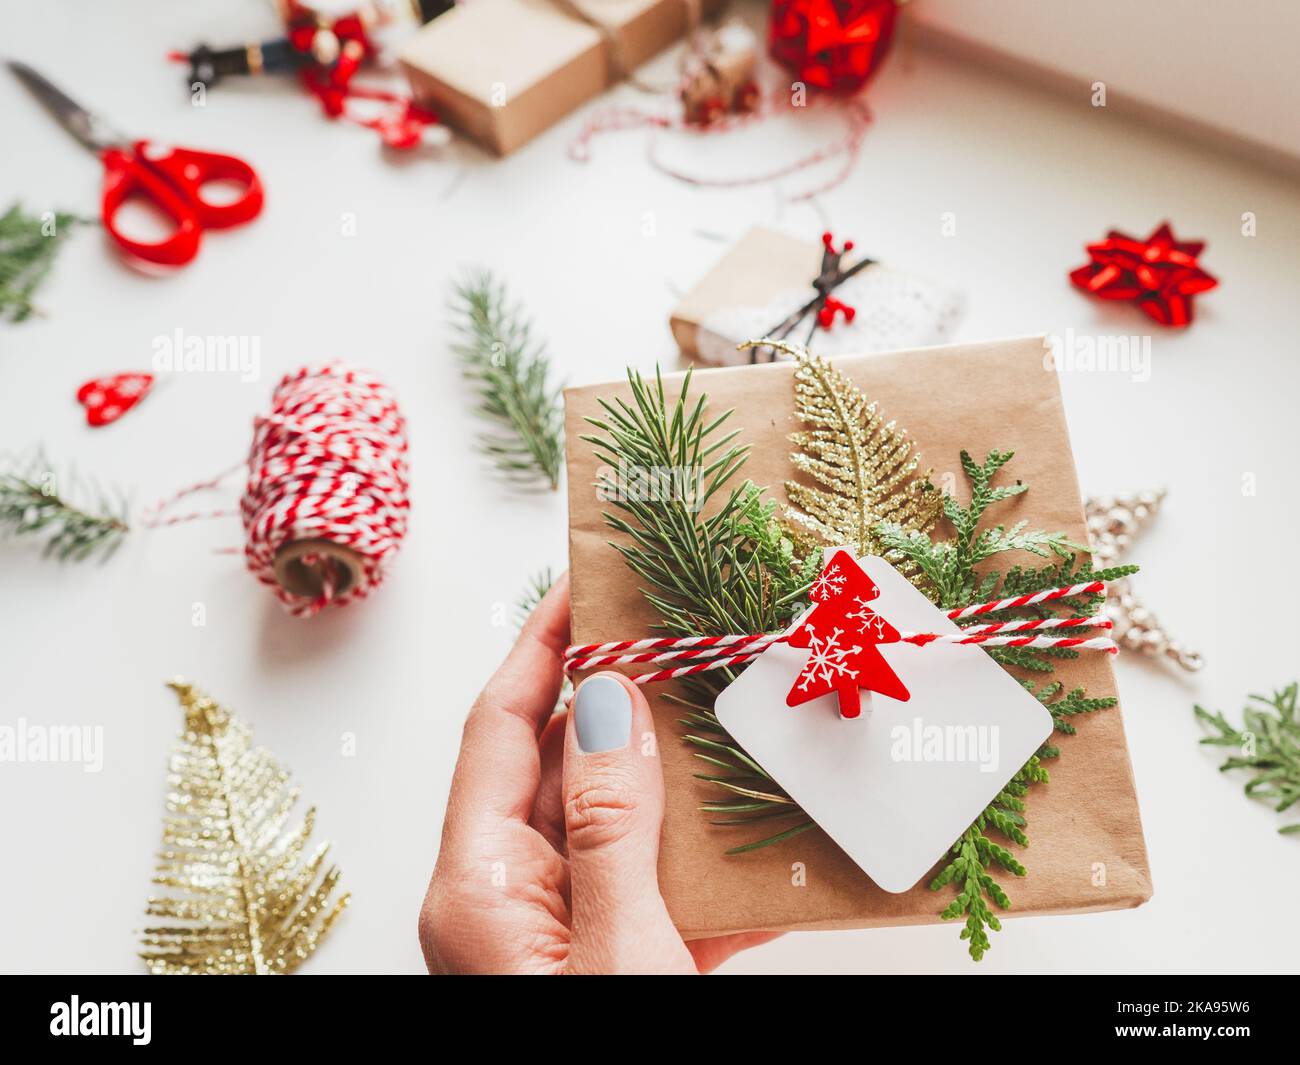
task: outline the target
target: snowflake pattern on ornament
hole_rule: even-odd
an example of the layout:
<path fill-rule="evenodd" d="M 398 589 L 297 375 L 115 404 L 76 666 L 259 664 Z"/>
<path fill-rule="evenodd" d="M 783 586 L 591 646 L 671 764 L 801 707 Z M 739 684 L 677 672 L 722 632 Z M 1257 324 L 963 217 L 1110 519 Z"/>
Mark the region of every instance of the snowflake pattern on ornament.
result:
<path fill-rule="evenodd" d="M 797 681 L 797 687 L 804 692 L 815 682 L 830 684 L 838 678 L 857 679 L 858 671 L 850 668 L 849 663 L 864 650 L 860 646 L 844 647 L 838 642 L 844 631 L 835 627 L 829 636 L 822 638 L 817 635 L 813 625 L 805 625 L 810 653 L 806 664 Z"/>
<path fill-rule="evenodd" d="M 884 618 L 869 607 L 869 600 L 854 596 L 854 600 L 857 605 L 857 610 L 844 613 L 845 618 L 858 623 L 857 633 L 869 636 L 875 643 L 890 642 L 889 634 L 890 628 Z"/>
<path fill-rule="evenodd" d="M 822 602 L 826 602 L 843 592 L 846 578 L 837 564 L 831 564 L 823 569 L 813 582 L 809 593 L 811 599 Z"/>

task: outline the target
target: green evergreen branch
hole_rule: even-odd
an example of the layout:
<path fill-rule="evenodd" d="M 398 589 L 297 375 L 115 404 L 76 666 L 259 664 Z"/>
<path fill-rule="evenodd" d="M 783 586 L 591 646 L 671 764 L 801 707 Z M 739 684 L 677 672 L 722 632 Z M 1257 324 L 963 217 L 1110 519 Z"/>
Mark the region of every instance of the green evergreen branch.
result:
<path fill-rule="evenodd" d="M 1253 774 L 1243 788 L 1246 795 L 1271 803 L 1280 814 L 1300 801 L 1300 720 L 1297 716 L 1297 683 L 1293 683 L 1269 696 L 1251 695 L 1249 704 L 1243 709 L 1243 725 L 1240 729 L 1229 723 L 1221 712 L 1211 713 L 1197 704 L 1193 712 L 1213 733 L 1200 740 L 1202 744 L 1236 749 L 1239 753 L 1228 756 L 1220 767 L 1221 771 L 1248 769 Z M 1300 821 L 1278 828 L 1281 834 L 1300 834 Z"/>
<path fill-rule="evenodd" d="M 36 310 L 31 298 L 37 288 L 47 275 L 64 240 L 74 225 L 81 221 L 75 215 L 59 212 L 39 216 L 26 214 L 16 202 L 0 218 L 0 319 L 16 323 L 30 317 Z"/>
<path fill-rule="evenodd" d="M 112 501 L 105 493 L 90 485 L 95 501 L 93 507 L 72 501 L 78 486 L 70 476 L 68 489 L 59 490 L 57 479 L 42 456 L 38 455 L 30 464 L 8 471 L 0 471 L 0 534 L 15 538 L 24 537 L 45 538 L 44 554 L 61 559 L 79 561 L 99 551 L 105 558 L 115 550 L 128 529 L 125 503 Z"/>
<path fill-rule="evenodd" d="M 458 285 L 452 309 L 457 314 L 455 352 L 459 355 L 465 375 L 476 385 L 479 395 L 478 412 L 494 424 L 493 430 L 478 437 L 480 446 L 506 478 L 522 484 L 546 482 L 552 490 L 558 487 L 563 455 L 563 417 L 559 399 L 561 388 L 550 385 L 551 364 L 543 343 L 532 340 L 530 327 L 519 308 L 509 305 L 504 286 L 485 272 L 477 272 Z"/>

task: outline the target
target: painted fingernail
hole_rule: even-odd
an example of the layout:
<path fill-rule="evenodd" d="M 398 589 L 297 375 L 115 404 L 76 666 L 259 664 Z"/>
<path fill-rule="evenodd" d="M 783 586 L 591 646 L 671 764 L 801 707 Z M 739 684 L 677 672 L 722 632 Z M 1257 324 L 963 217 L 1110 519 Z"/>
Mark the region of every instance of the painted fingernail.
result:
<path fill-rule="evenodd" d="M 626 746 L 630 738 L 632 711 L 630 696 L 624 686 L 612 677 L 599 675 L 590 678 L 578 688 L 574 708 L 577 737 L 581 749 L 587 753 L 607 751 Z"/>

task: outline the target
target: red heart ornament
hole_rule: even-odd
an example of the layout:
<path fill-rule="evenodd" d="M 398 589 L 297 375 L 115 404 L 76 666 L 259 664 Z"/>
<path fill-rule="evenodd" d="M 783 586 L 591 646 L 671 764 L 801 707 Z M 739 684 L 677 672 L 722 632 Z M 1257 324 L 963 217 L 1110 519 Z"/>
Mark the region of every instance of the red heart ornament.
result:
<path fill-rule="evenodd" d="M 86 420 L 91 427 L 100 427 L 112 423 L 137 404 L 148 394 L 154 381 L 154 375 L 145 373 L 129 372 L 92 379 L 81 386 L 76 395 L 77 400 L 86 408 Z"/>

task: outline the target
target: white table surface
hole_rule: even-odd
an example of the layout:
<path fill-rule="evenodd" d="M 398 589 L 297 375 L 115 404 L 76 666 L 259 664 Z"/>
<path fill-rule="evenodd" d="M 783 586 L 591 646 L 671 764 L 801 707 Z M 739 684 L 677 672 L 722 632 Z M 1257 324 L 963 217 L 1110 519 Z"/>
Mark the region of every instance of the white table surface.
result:
<path fill-rule="evenodd" d="M 814 204 L 784 204 L 772 186 L 718 193 L 678 185 L 647 166 L 641 133 L 605 137 L 585 168 L 565 158 L 581 112 L 501 163 L 467 147 L 387 159 L 369 133 L 323 120 L 312 100 L 283 84 L 221 85 L 194 109 L 166 50 L 271 33 L 264 3 L 2 3 L 5 46 L 98 107 L 128 132 L 240 153 L 258 165 L 269 191 L 265 215 L 249 228 L 208 237 L 197 264 L 169 279 L 146 279 L 125 268 L 94 229 L 74 234 L 38 297 L 46 316 L 0 331 L 0 451 L 45 446 L 50 456 L 129 490 L 138 507 L 239 460 L 277 376 L 305 361 L 339 357 L 372 367 L 394 386 L 411 424 L 413 528 L 384 588 L 365 603 L 306 622 L 290 619 L 224 548 L 240 543 L 237 522 L 217 521 L 133 536 L 107 564 L 60 565 L 17 543 L 0 549 L 0 722 L 103 725 L 103 772 L 67 765 L 0 764 L 0 968 L 17 971 L 138 972 L 133 953 L 160 828 L 166 759 L 181 717 L 163 679 L 182 673 L 249 718 L 319 810 L 317 837 L 330 839 L 355 903 L 306 972 L 421 972 L 416 915 L 430 873 L 465 709 L 512 641 L 511 605 L 532 571 L 566 564 L 563 495 L 522 496 L 499 486 L 467 443 L 478 427 L 449 349 L 445 302 L 452 279 L 469 264 L 492 266 L 528 306 L 568 382 L 594 382 L 677 360 L 666 322 L 675 300 L 747 226 L 760 221 L 815 235 L 827 225 L 885 262 L 960 286 L 969 302 L 957 341 L 1050 331 L 1151 333 L 1138 312 L 1084 299 L 1065 277 L 1110 225 L 1141 233 L 1168 217 L 1183 237 L 1209 240 L 1204 264 L 1223 284 L 1199 301 L 1191 330 L 1154 332 L 1152 379 L 1139 386 L 1123 375 L 1074 373 L 1061 379 L 1083 484 L 1093 493 L 1167 484 L 1171 497 L 1136 551 L 1147 603 L 1209 662 L 1194 678 L 1132 656 L 1120 659 L 1118 674 L 1156 892 L 1138 911 L 1009 922 L 980 967 L 969 963 L 955 926 L 791 935 L 729 962 L 728 972 L 1280 971 L 1296 969 L 1300 934 L 1290 903 L 1300 843 L 1274 834 L 1279 819 L 1218 773 L 1190 712 L 1194 700 L 1237 712 L 1246 692 L 1286 683 L 1297 674 L 1295 579 L 1274 569 L 1300 518 L 1294 490 L 1296 365 L 1294 310 L 1300 197 L 1286 181 L 1089 106 L 1086 85 L 1073 102 L 926 54 L 896 54 L 869 93 L 876 119 L 852 179 Z M 0 203 L 95 212 L 99 166 L 0 74 Z M 87 429 L 72 394 L 88 376 L 150 366 L 153 337 L 176 330 L 261 338 L 261 380 L 180 375 L 110 429 Z M 812 145 L 836 127 L 783 122 L 708 149 L 699 164 L 749 171 Z M 1240 235 L 1242 212 L 1257 214 L 1258 236 Z M 957 236 L 940 235 L 942 213 L 956 213 Z M 206 605 L 206 627 L 191 625 L 193 603 Z M 356 236 L 340 236 L 346 212 L 356 215 Z"/>

